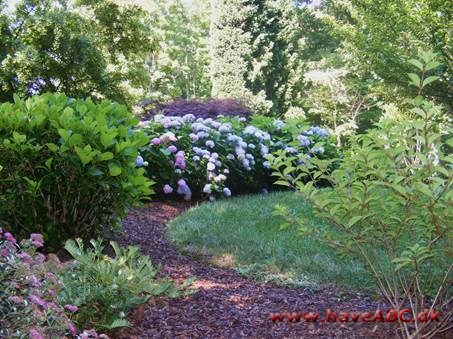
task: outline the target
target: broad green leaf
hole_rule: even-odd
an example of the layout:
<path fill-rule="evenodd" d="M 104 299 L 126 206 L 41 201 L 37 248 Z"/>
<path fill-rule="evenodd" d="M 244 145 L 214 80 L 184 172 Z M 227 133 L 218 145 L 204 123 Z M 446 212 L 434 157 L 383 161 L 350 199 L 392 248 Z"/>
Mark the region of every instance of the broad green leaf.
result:
<path fill-rule="evenodd" d="M 113 159 L 114 157 L 113 153 L 109 152 L 106 152 L 102 153 L 98 155 L 98 159 L 101 161 L 105 161 Z"/>
<path fill-rule="evenodd" d="M 408 59 L 408 62 L 415 66 L 420 70 L 423 71 L 424 68 L 422 62 L 421 62 L 418 60 L 414 59 L 410 59 L 409 61 Z"/>
<path fill-rule="evenodd" d="M 121 174 L 122 173 L 122 169 L 114 162 L 109 162 L 108 166 L 109 168 L 109 172 L 110 176 L 117 176 Z"/>
<path fill-rule="evenodd" d="M 424 87 L 437 80 L 441 78 L 437 76 L 430 76 L 425 79 L 424 79 L 423 83 L 423 87 Z"/>
<path fill-rule="evenodd" d="M 413 73 L 408 73 L 408 75 L 411 81 L 410 83 L 417 87 L 420 87 L 421 83 L 421 79 L 420 78 L 417 74 Z"/>

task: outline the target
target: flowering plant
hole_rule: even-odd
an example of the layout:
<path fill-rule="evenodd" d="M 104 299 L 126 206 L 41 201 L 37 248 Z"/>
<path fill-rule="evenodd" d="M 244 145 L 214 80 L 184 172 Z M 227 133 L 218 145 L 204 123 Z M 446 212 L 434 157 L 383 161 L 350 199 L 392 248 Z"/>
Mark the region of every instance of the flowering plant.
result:
<path fill-rule="evenodd" d="M 48 268 L 62 269 L 61 265 L 55 256 L 47 257 L 36 250 L 44 245 L 43 235 L 39 234 L 31 234 L 30 239 L 22 240 L 19 244 L 11 233 L 5 232 L 0 228 L 0 338 L 27 337 L 34 339 L 39 339 L 51 337 L 102 338 L 108 338 L 104 335 L 98 336 L 95 330 L 83 331 L 78 331 L 72 319 L 78 308 L 71 304 L 62 304 L 58 302 L 57 295 L 64 287 L 60 279 Z"/>
<path fill-rule="evenodd" d="M 157 115 L 151 120 L 141 122 L 139 126 L 149 134 L 151 142 L 142 149 L 142 154 L 149 164 L 147 173 L 157 184 L 157 192 L 168 194 L 179 194 L 188 200 L 194 195 L 208 196 L 211 200 L 217 197 L 270 189 L 274 185 L 269 170 L 268 155 L 279 149 L 294 156 L 295 166 L 303 166 L 306 159 L 314 156 L 322 158 L 331 157 L 337 152 L 332 143 L 327 130 L 316 126 L 308 126 L 301 120 L 283 121 L 261 116 L 254 116 L 249 124 L 244 117 L 197 118 L 190 113 L 181 117 Z"/>

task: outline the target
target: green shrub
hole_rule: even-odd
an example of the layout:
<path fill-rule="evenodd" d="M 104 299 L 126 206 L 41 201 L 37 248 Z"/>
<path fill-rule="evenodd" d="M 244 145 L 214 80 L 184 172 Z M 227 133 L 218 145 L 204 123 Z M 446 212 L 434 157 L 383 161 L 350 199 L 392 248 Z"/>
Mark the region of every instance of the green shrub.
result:
<path fill-rule="evenodd" d="M 332 160 L 313 159 L 305 168 L 306 174 L 312 176 L 312 181 L 304 183 L 296 179 L 291 181 L 321 216 L 329 220 L 332 227 L 327 229 L 309 228 L 303 218 L 294 220 L 286 214 L 283 207 L 276 212 L 293 222 L 297 222 L 306 234 L 311 234 L 355 257 L 360 258 L 373 275 L 382 293 L 394 309 L 409 308 L 414 319 L 422 312 L 440 311 L 440 322 L 400 322 L 401 335 L 409 338 L 430 337 L 451 327 L 452 312 L 451 307 L 452 294 L 451 281 L 452 267 L 452 245 L 453 195 L 452 186 L 453 178 L 451 149 L 453 142 L 451 137 L 452 129 L 439 124 L 442 109 L 418 96 L 411 101 L 412 108 L 407 118 L 400 122 L 384 121 L 375 129 L 353 140 L 351 148 L 337 169 L 332 172 L 326 170 Z M 432 55 L 424 54 L 422 60 L 414 62 L 422 72 L 422 76 L 410 73 L 411 83 L 419 88 L 419 92 L 438 77 L 429 76 L 429 71 L 438 65 Z M 285 166 L 284 171 L 278 169 L 275 174 L 283 181 L 288 181 L 288 174 L 295 171 L 291 166 Z M 317 189 L 314 184 L 320 180 L 328 180 L 333 188 Z M 274 168 L 280 169 L 285 157 L 279 156 L 273 160 Z"/>
<path fill-rule="evenodd" d="M 89 100 L 78 100 L 70 99 L 61 94 L 46 94 L 39 96 L 35 96 L 25 101 L 15 97 L 15 103 L 5 103 L 0 106 L 0 225 L 13 230 L 21 238 L 32 232 L 42 233 L 47 241 L 52 247 L 59 246 L 66 239 L 77 236 L 86 239 L 94 235 L 101 225 L 111 225 L 125 214 L 128 208 L 152 192 L 150 188 L 151 183 L 144 175 L 144 169 L 136 167 L 138 148 L 146 144 L 148 140 L 144 134 L 133 130 L 137 122 L 124 106 L 105 101 L 96 104 Z"/>
<path fill-rule="evenodd" d="M 85 250 L 81 239 L 75 241 L 69 239 L 66 243 L 65 248 L 74 259 L 61 278 L 66 288 L 59 295 L 60 302 L 64 304 L 70 302 L 78 307 L 78 311 L 74 316 L 73 320 L 80 325 L 93 327 L 97 329 L 111 329 L 128 325 L 126 318 L 128 312 L 135 306 L 145 303 L 150 297 L 160 295 L 165 293 L 174 297 L 179 294 L 173 283 L 166 280 L 156 281 L 156 275 L 159 271 L 153 267 L 148 256 L 140 255 L 137 247 L 129 247 L 122 249 L 114 242 L 110 243 L 115 253 L 114 259 L 102 253 L 104 248 L 100 241 L 91 241 L 92 248 Z"/>

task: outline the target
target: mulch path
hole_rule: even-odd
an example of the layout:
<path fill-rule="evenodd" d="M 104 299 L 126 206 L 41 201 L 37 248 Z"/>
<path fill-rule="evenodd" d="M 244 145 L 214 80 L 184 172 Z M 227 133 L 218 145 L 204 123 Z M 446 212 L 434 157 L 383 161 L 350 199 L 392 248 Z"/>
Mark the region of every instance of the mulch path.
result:
<path fill-rule="evenodd" d="M 162 274 L 180 282 L 191 277 L 197 277 L 193 287 L 199 291 L 188 296 L 175 299 L 160 297 L 152 300 L 138 317 L 143 319 L 136 322 L 133 327 L 116 333 L 117 338 L 266 338 L 391 338 L 396 336 L 397 323 L 310 323 L 303 321 L 297 323 L 279 322 L 274 323 L 268 319 L 271 312 L 295 311 L 318 312 L 324 314 L 328 308 L 334 311 L 363 312 L 368 311 L 373 314 L 376 309 L 389 309 L 382 301 L 375 301 L 362 294 L 324 288 L 314 292 L 299 288 L 290 288 L 256 283 L 241 276 L 233 270 L 213 267 L 180 253 L 166 238 L 166 222 L 190 207 L 188 203 L 170 202 L 153 202 L 146 206 L 132 211 L 124 222 L 124 234 L 116 239 L 123 245 L 132 244 L 140 246 L 143 252 L 151 257 L 154 264 L 160 263 Z"/>

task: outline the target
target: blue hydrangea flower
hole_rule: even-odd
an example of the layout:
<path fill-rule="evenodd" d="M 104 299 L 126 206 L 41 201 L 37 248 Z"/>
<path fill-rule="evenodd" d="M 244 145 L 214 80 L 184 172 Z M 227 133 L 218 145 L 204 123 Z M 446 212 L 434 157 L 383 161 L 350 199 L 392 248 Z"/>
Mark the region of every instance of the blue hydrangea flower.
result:
<path fill-rule="evenodd" d="M 144 164 L 144 160 L 142 156 L 138 155 L 136 159 L 136 166 L 138 167 L 142 167 Z"/>
<path fill-rule="evenodd" d="M 297 135 L 297 139 L 301 145 L 302 146 L 304 147 L 308 147 L 309 146 L 311 142 L 309 138 L 303 135 L 299 135 L 298 137 Z"/>

